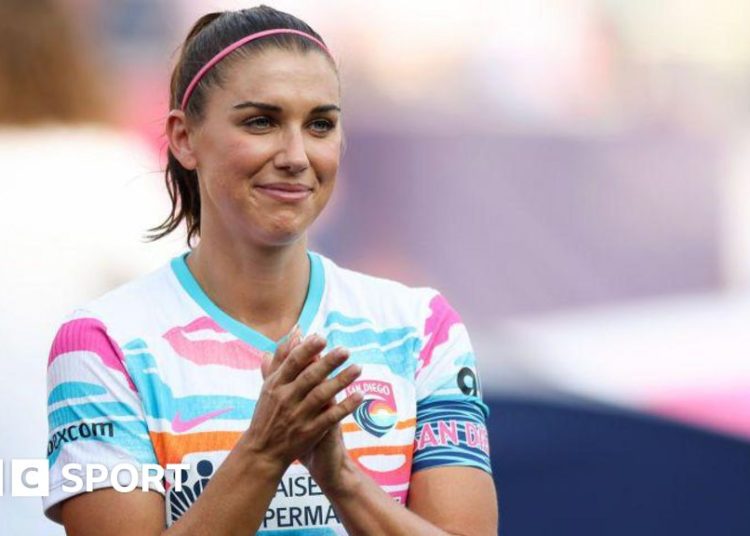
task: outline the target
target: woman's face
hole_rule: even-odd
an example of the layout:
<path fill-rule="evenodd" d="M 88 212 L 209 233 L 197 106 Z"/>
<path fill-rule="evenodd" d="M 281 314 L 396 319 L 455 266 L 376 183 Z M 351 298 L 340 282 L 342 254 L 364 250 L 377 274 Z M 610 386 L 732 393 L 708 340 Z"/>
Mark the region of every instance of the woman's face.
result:
<path fill-rule="evenodd" d="M 260 245 L 273 246 L 288 244 L 300 238 L 326 205 L 332 193 L 340 160 L 341 138 L 339 87 L 337 75 L 325 54 L 314 51 L 303 53 L 272 48 L 235 61 L 227 66 L 222 86 L 209 87 L 202 122 L 188 129 L 190 144 L 199 178 L 201 201 L 201 236 L 224 237 L 230 241 L 248 239 Z"/>

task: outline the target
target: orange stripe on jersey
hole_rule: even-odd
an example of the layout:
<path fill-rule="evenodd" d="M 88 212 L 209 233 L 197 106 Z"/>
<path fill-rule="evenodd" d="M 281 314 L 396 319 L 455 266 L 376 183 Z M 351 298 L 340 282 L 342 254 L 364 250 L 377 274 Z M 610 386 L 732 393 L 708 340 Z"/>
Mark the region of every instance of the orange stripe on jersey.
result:
<path fill-rule="evenodd" d="M 217 432 L 199 432 L 184 434 L 174 434 L 166 432 L 149 432 L 159 464 L 163 466 L 172 463 L 181 463 L 185 455 L 195 452 L 218 451 L 223 450 L 230 451 L 234 446 L 243 432 L 223 431 Z M 364 455 L 392 455 L 403 454 L 410 462 L 413 452 L 413 443 L 405 445 L 382 445 L 349 449 L 349 454 L 355 460 Z M 406 428 L 414 424 L 415 419 L 408 419 L 397 424 L 397 428 Z"/>
<path fill-rule="evenodd" d="M 397 429 L 401 429 L 416 428 L 416 418 L 412 418 L 397 422 L 394 428 Z M 341 425 L 342 433 L 348 433 L 362 431 L 362 430 L 356 422 L 349 422 Z"/>
<path fill-rule="evenodd" d="M 170 463 L 181 463 L 185 455 L 195 452 L 230 450 L 234 447 L 243 432 L 225 431 L 216 432 L 200 432 L 184 434 L 173 434 L 165 432 L 149 432 L 158 461 L 163 467 Z"/>
<path fill-rule="evenodd" d="M 405 445 L 398 445 L 394 446 L 388 445 L 382 445 L 349 449 L 348 452 L 353 459 L 357 459 L 361 456 L 370 455 L 392 455 L 403 454 L 407 460 L 411 460 L 413 452 L 413 444 L 411 443 Z"/>

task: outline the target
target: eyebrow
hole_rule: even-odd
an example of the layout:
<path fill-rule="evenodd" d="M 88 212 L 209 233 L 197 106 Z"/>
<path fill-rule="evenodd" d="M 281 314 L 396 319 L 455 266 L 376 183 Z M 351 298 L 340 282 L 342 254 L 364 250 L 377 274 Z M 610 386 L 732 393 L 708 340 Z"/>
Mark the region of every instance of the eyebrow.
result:
<path fill-rule="evenodd" d="M 279 106 L 266 103 L 251 101 L 245 101 L 240 103 L 233 105 L 233 109 L 257 108 L 258 109 L 278 113 L 282 112 L 282 108 Z M 340 112 L 341 110 L 339 106 L 332 104 L 328 104 L 326 105 L 319 105 L 312 109 L 310 113 L 323 113 L 332 111 L 336 111 Z"/>

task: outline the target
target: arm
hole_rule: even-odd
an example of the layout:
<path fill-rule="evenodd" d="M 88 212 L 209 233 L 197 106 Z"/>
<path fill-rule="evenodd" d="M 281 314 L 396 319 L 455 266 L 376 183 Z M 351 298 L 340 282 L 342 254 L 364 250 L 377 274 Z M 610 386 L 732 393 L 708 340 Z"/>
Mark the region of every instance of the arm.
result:
<path fill-rule="evenodd" d="M 441 467 L 418 472 L 413 475 L 409 490 L 408 509 L 397 503 L 372 480 L 358 469 L 352 461 L 347 461 L 345 471 L 346 477 L 338 489 L 323 489 L 349 533 L 353 535 L 385 534 L 396 536 L 446 535 L 479 536 L 497 535 L 497 503 L 492 478 L 484 471 L 465 467 Z"/>
<path fill-rule="evenodd" d="M 247 535 L 250 527 L 258 527 L 275 492 L 284 469 L 277 464 L 268 464 L 245 447 L 246 442 L 240 441 L 227 457 L 195 504 L 173 526 L 166 530 L 164 498 L 160 493 L 135 491 L 128 493 L 120 493 L 111 488 L 102 489 L 76 496 L 63 503 L 62 520 L 68 536 L 95 536 L 103 534 L 115 536 L 136 535 L 140 536 L 173 535 L 207 536 L 212 535 Z"/>
<path fill-rule="evenodd" d="M 439 294 L 430 301 L 431 314 L 425 324 L 425 343 L 420 353 L 416 384 L 418 398 L 417 407 L 417 428 L 407 510 L 396 503 L 344 454 L 343 441 L 331 441 L 329 432 L 313 452 L 322 459 L 324 447 L 342 468 L 335 480 L 331 471 L 321 471 L 312 463 L 311 471 L 351 534 L 443 534 L 472 535 L 496 534 L 498 521 L 496 493 L 490 472 L 489 453 L 485 423 L 487 408 L 481 401 L 473 353 L 466 331 L 458 315 Z"/>
<path fill-rule="evenodd" d="M 159 493 L 120 493 L 108 488 L 77 496 L 65 502 L 61 513 L 68 536 L 97 536 L 105 532 L 109 535 L 185 535 L 248 534 L 247 526 L 258 526 L 276 489 L 280 475 L 267 467 L 253 467 L 252 458 L 244 469 L 228 457 L 197 502 L 175 525 L 164 531 L 164 499 Z M 397 503 L 350 462 L 348 484 L 336 492 L 326 491 L 342 521 L 352 534 L 434 535 L 447 534 L 467 536 L 497 535 L 497 507 L 494 487 L 488 474 L 471 468 L 445 467 L 419 471 L 411 480 L 408 509 Z M 235 456 L 240 465 L 242 456 Z M 246 485 L 252 479 L 254 486 Z"/>
<path fill-rule="evenodd" d="M 498 511 L 497 496 L 491 475 L 475 468 L 452 466 L 442 466 L 417 472 L 412 476 L 408 501 L 408 509 L 430 521 L 450 534 L 465 536 L 498 535 Z"/>
<path fill-rule="evenodd" d="M 318 376 L 325 377 L 346 361 L 347 354 L 332 352 L 309 367 L 310 360 L 325 347 L 325 341 L 313 337 L 300 344 L 293 344 L 280 345 L 267 368 L 273 368 L 275 372 L 266 376 L 250 428 L 243 434 L 198 499 L 180 520 L 167 530 L 165 534 L 216 535 L 245 535 L 259 527 L 281 477 L 288 466 L 321 438 L 332 425 L 337 423 L 357 407 L 359 396 L 352 396 L 328 408 L 320 415 L 314 404 L 304 403 L 314 386 L 296 377 L 306 367 Z M 161 534 L 165 526 L 164 498 L 156 493 L 134 492 L 123 494 L 110 489 L 103 489 L 76 496 L 62 503 L 62 521 L 71 536 L 86 536 L 105 533 L 119 536 L 134 535 L 145 536 Z M 349 367 L 327 384 L 334 394 L 349 385 L 359 374 L 357 367 Z"/>

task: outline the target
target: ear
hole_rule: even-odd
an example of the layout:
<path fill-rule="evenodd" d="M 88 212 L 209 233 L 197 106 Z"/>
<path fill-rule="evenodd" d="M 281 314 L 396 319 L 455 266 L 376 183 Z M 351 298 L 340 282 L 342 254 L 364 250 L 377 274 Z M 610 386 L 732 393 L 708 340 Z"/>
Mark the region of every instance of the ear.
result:
<path fill-rule="evenodd" d="M 166 124 L 165 133 L 169 143 L 169 147 L 172 153 L 175 157 L 185 169 L 192 170 L 196 169 L 197 165 L 197 160 L 193 150 L 186 116 L 182 110 L 174 109 L 169 112 Z"/>

